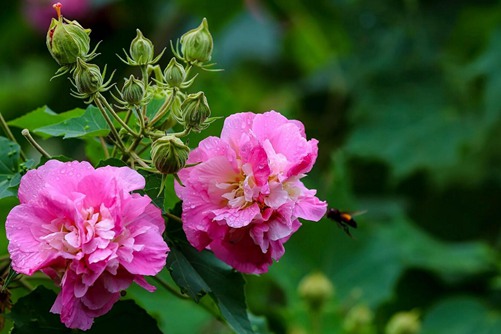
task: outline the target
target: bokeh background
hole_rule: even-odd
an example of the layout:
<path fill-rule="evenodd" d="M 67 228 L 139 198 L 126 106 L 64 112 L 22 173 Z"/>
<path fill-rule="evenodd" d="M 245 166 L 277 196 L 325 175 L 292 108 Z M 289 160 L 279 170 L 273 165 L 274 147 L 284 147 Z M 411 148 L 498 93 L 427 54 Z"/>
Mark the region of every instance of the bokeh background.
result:
<path fill-rule="evenodd" d="M 117 70 L 116 79 L 130 75 L 130 70 L 115 57 L 128 48 L 137 27 L 155 43 L 157 52 L 207 17 L 215 43 L 213 59 L 224 72 L 200 74 L 192 91 L 204 90 L 215 117 L 243 111 L 262 112 L 273 109 L 304 123 L 309 137 L 320 140 L 320 152 L 316 167 L 304 181 L 332 206 L 348 211 L 367 211 L 356 218 L 359 225 L 350 239 L 333 221 L 306 222 L 287 244 L 285 256 L 265 275 L 247 277 L 247 295 L 252 313 L 265 318 L 272 333 L 312 333 L 315 329 L 323 333 L 392 333 L 388 323 L 420 324 L 420 333 L 501 333 L 501 281 L 499 259 L 501 210 L 501 5 L 500 1 L 338 0 L 248 0 L 208 1 L 186 0 L 64 0 L 63 14 L 92 29 L 93 45 L 102 39 L 96 64 Z M 8 121 L 46 104 L 57 113 L 85 105 L 70 96 L 70 82 L 64 78 L 50 79 L 58 67 L 45 48 L 45 34 L 53 12 L 50 1 L 40 0 L 3 1 L 0 16 L 0 110 Z M 128 293 L 157 318 L 164 333 L 224 333 L 228 332 L 194 303 L 180 301 L 163 291 L 151 295 L 133 288 Z M 334 292 L 317 314 L 312 314 L 298 290 L 301 281 L 311 273 L 321 273 L 333 284 Z M 49 152 L 67 154 L 84 160 L 84 152 L 76 149 L 77 141 L 40 141 Z M 190 136 L 191 147 L 205 136 L 218 134 L 222 126 L 221 120 L 199 135 Z M 0 201 L 0 222 L 4 219 L 15 198 Z M 0 255 L 6 253 L 5 231 L 0 225 Z M 172 53 L 168 49 L 160 64 L 166 65 Z M 18 137 L 21 129 L 13 128 Z"/>

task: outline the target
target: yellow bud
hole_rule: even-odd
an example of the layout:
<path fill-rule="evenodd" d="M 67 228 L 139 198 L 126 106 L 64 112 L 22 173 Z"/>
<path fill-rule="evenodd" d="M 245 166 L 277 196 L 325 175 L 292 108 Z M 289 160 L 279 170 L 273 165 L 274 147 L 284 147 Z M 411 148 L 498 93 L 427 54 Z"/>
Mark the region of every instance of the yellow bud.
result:
<path fill-rule="evenodd" d="M 299 294 L 308 304 L 311 309 L 315 310 L 319 310 L 328 301 L 333 297 L 334 293 L 334 287 L 330 280 L 321 272 L 315 272 L 308 275 L 302 279 L 299 285 L 298 290 Z"/>
<path fill-rule="evenodd" d="M 385 330 L 385 334 L 416 334 L 420 332 L 421 328 L 421 324 L 419 318 L 419 312 L 415 310 L 405 312 L 399 312 L 393 315 L 386 326 Z"/>
<path fill-rule="evenodd" d="M 370 308 L 364 305 L 357 305 L 350 309 L 343 322 L 343 328 L 346 334 L 371 334 L 375 333 L 375 329 L 373 323 L 374 315 Z"/>

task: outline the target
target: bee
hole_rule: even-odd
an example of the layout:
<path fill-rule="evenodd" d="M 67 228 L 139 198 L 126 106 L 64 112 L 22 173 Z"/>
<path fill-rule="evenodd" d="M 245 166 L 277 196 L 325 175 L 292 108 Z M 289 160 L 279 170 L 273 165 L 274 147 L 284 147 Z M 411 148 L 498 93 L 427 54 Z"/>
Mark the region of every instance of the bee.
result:
<path fill-rule="evenodd" d="M 338 227 L 342 229 L 348 236 L 352 237 L 350 230 L 350 228 L 356 229 L 358 226 L 356 222 L 353 217 L 360 214 L 365 213 L 365 211 L 361 212 L 351 213 L 341 211 L 335 208 L 329 208 L 326 214 L 326 218 L 333 220 L 337 223 Z"/>

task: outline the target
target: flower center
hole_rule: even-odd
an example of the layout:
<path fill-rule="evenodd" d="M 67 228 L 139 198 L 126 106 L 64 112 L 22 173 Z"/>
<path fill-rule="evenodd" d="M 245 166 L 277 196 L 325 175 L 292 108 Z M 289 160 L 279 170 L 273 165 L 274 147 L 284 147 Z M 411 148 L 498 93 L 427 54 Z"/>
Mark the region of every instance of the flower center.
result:
<path fill-rule="evenodd" d="M 114 238 L 115 234 L 113 230 L 114 222 L 107 207 L 101 206 L 98 211 L 92 207 L 85 209 L 81 208 L 80 215 L 81 219 L 77 219 L 77 222 L 67 217 L 54 219 L 51 223 L 43 226 L 49 231 L 47 235 L 40 238 L 50 247 L 66 254 L 76 255 L 86 249 L 86 245 L 91 244 L 103 249 Z M 90 247 L 95 249 L 95 246 Z"/>

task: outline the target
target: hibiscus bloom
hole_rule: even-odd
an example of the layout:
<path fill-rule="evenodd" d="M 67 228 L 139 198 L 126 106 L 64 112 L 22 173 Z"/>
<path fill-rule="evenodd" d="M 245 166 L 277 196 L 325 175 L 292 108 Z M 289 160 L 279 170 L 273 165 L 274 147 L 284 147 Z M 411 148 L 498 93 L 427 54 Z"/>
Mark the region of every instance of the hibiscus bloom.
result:
<path fill-rule="evenodd" d="M 130 192 L 145 187 L 145 180 L 139 173 L 127 167 L 117 167 L 107 166 L 95 169 L 87 162 L 63 162 L 51 160 L 37 169 L 28 171 L 21 180 L 18 195 L 21 204 L 12 209 L 7 218 L 6 229 L 13 270 L 28 275 L 40 270 L 57 282 L 62 287 L 50 312 L 60 314 L 61 320 L 68 328 L 90 329 L 94 318 L 107 313 L 120 297 L 120 291 L 126 289 L 133 281 L 149 291 L 156 289 L 144 280 L 144 275 L 156 275 L 165 265 L 168 248 L 162 237 L 164 222 L 159 209 L 151 203 L 151 198 Z"/>
<path fill-rule="evenodd" d="M 187 163 L 197 165 L 180 170 L 179 176 L 184 186 L 176 185 L 176 192 L 183 202 L 183 228 L 190 243 L 199 250 L 210 249 L 219 258 L 241 272 L 257 274 L 266 272 L 274 260 L 279 260 L 284 253 L 284 244 L 301 225 L 298 218 L 317 221 L 323 217 L 326 211 L 326 203 L 315 197 L 316 191 L 307 189 L 300 180 L 313 166 L 317 156 L 317 139 L 307 140 L 302 122 L 289 120 L 274 110 L 263 114 L 255 114 L 250 112 L 231 115 L 225 121 L 220 138 L 209 137 L 201 141 L 198 147 L 190 152 Z"/>

